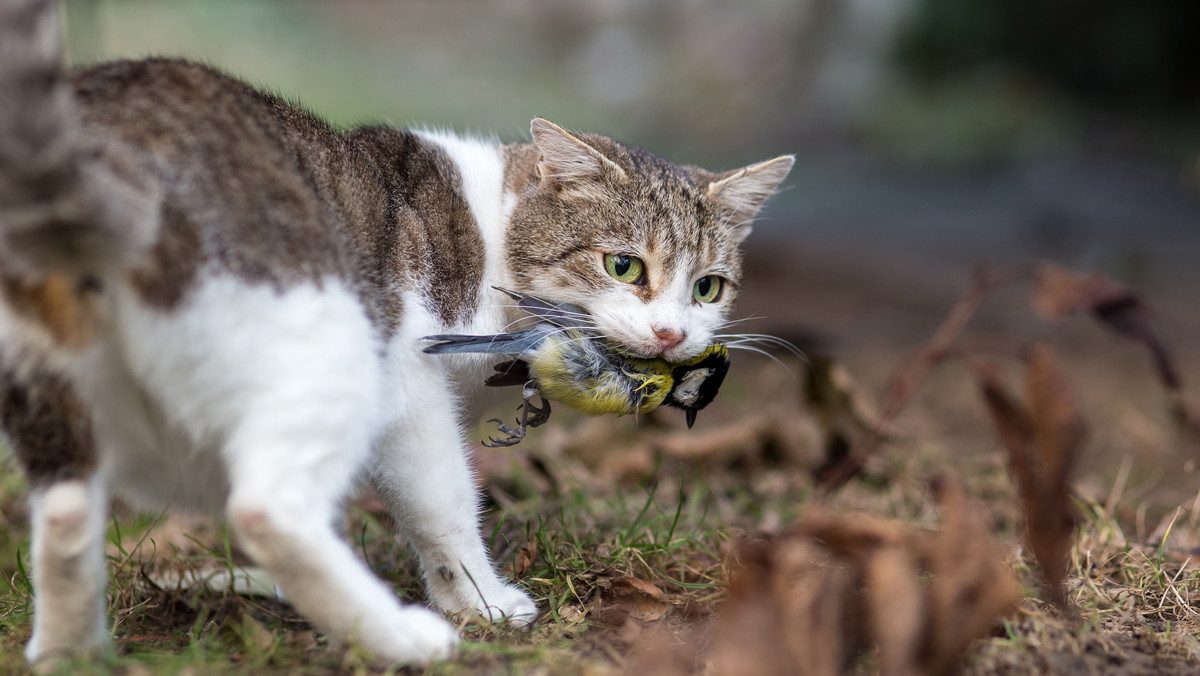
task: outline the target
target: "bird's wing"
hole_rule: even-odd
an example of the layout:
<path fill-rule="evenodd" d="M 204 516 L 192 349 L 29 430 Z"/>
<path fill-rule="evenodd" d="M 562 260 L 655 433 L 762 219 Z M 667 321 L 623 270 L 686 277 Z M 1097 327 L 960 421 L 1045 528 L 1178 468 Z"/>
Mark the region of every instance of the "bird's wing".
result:
<path fill-rule="evenodd" d="M 492 287 L 516 300 L 519 308 L 542 320 L 547 321 L 561 327 L 588 328 L 592 326 L 591 318 L 585 310 L 573 304 L 551 301 L 527 294 L 498 287 Z"/>
<path fill-rule="evenodd" d="M 521 355 L 533 348 L 548 335 L 558 329 L 549 325 L 540 325 L 532 329 L 520 332 L 478 336 L 474 335 L 444 334 L 427 336 L 421 339 L 432 343 L 423 348 L 423 352 L 433 354 L 477 353 L 494 353 L 516 355 Z"/>

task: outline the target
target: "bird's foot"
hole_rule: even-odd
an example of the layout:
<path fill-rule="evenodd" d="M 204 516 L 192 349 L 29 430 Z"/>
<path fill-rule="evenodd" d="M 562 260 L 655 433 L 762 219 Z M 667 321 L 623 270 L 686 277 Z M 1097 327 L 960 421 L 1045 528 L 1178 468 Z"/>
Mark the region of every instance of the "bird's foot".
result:
<path fill-rule="evenodd" d="M 497 424 L 499 432 L 508 436 L 502 438 L 491 437 L 486 441 L 482 442 L 485 447 L 505 447 L 512 446 L 523 440 L 529 427 L 536 427 L 542 425 L 549 419 L 551 408 L 548 400 L 538 394 L 535 384 L 531 381 L 527 383 L 523 392 L 523 402 L 519 409 L 521 413 L 520 418 L 516 421 L 517 427 L 510 427 L 501 420 L 495 418 L 487 420 Z M 541 406 L 535 406 L 531 401 L 534 396 L 538 396 L 541 401 Z"/>

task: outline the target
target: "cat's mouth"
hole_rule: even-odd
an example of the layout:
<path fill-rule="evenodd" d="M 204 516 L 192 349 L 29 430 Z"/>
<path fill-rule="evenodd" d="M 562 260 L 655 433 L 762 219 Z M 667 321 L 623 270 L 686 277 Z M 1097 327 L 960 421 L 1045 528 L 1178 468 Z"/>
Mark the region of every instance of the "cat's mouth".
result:
<path fill-rule="evenodd" d="M 669 362 L 680 362 L 689 360 L 699 354 L 693 349 L 688 348 L 681 344 L 665 349 L 658 345 L 649 345 L 645 343 L 631 344 L 624 340 L 613 338 L 608 338 L 620 350 L 631 356 L 648 359 L 663 359 Z"/>

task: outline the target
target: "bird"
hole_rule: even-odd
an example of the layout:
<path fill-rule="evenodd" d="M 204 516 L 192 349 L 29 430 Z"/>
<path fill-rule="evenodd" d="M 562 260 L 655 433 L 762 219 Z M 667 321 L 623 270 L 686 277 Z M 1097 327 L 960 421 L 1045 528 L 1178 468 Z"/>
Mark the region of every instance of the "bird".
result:
<path fill-rule="evenodd" d="M 518 306 L 539 320 L 533 328 L 519 332 L 488 335 L 443 334 L 426 336 L 425 354 L 495 353 L 513 357 L 495 366 L 496 373 L 484 381 L 489 387 L 523 385 L 523 401 L 515 428 L 496 418 L 490 419 L 506 437 L 489 437 L 484 446 L 512 446 L 523 439 L 528 427 L 537 427 L 549 419 L 551 399 L 588 415 L 648 413 L 663 404 L 684 410 L 688 428 L 693 427 L 698 411 L 713 401 L 730 367 L 728 348 L 715 342 L 693 358 L 676 363 L 660 357 L 641 357 L 627 354 L 589 328 L 586 312 L 577 306 L 545 300 L 528 294 L 494 287 L 517 301 Z M 535 396 L 541 399 L 540 406 L 532 403 Z"/>

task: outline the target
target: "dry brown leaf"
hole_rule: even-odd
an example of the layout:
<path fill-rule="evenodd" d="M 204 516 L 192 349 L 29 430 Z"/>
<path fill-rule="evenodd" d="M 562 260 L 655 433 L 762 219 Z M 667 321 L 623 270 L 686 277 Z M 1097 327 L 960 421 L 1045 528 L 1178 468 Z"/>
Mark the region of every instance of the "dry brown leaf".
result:
<path fill-rule="evenodd" d="M 627 576 L 599 583 L 601 602 L 595 612 L 597 621 L 614 626 L 623 626 L 627 620 L 632 619 L 641 622 L 652 622 L 661 618 L 670 610 L 671 606 L 661 589 L 650 582 Z"/>
<path fill-rule="evenodd" d="M 969 504 L 958 485 L 939 482 L 935 488 L 943 519 L 943 529 L 936 531 L 862 515 L 834 515 L 811 509 L 783 538 L 771 543 L 747 543 L 739 547 L 741 563 L 713 630 L 713 645 L 708 674 L 838 674 L 850 668 L 857 653 L 868 644 L 876 645 L 878 672 L 890 676 L 955 673 L 972 641 L 983 636 L 1020 600 L 1019 588 L 1001 553 L 991 544 L 980 510 Z"/>
<path fill-rule="evenodd" d="M 864 601 L 866 608 L 867 634 L 878 647 L 878 669 L 882 676 L 914 676 L 925 672 L 918 667 L 927 640 L 926 593 L 919 581 L 914 553 L 908 548 L 901 546 L 887 546 L 879 549 L 863 559 L 860 565 L 860 572 L 866 591 Z"/>
<path fill-rule="evenodd" d="M 1050 599 L 1061 608 L 1069 607 L 1062 588 L 1075 524 L 1075 518 L 1070 497 L 1070 474 L 1086 436 L 1085 427 L 1064 376 L 1057 365 L 1052 350 L 1044 344 L 1034 343 L 1026 354 L 1026 382 L 1029 404 L 1027 409 L 1014 398 L 990 369 L 975 367 L 985 404 L 998 435 L 1008 451 L 1010 468 L 1018 488 L 1026 521 L 1026 538 L 1041 568 Z"/>
<path fill-rule="evenodd" d="M 1061 607 L 1066 607 L 1066 600 L 1062 589 L 1076 520 L 1070 497 L 1070 474 L 1086 435 L 1085 428 L 1065 380 L 1049 347 L 1043 344 L 1035 344 L 1030 352 L 1026 373 L 1029 401 L 1033 419 L 1034 447 L 1038 464 L 1035 484 L 1021 489 L 1023 494 L 1029 493 L 1033 499 L 1025 499 L 1025 512 L 1030 544 L 1045 576 L 1053 600 Z"/>
<path fill-rule="evenodd" d="M 923 665 L 927 674 L 955 673 L 958 669 L 961 659 L 971 642 L 986 634 L 995 624 L 997 619 L 1011 613 L 1021 598 L 1021 589 L 1005 562 L 1004 553 L 989 540 L 983 514 L 979 508 L 969 503 L 958 481 L 937 480 L 931 485 L 940 509 L 942 528 L 938 537 L 930 540 L 926 566 L 934 573 L 929 591 L 928 648 Z"/>
<path fill-rule="evenodd" d="M 506 568 L 505 573 L 511 579 L 518 580 L 523 578 L 528 572 L 536 559 L 538 552 L 536 540 L 530 540 L 517 551 L 513 559 Z"/>
<path fill-rule="evenodd" d="M 1019 482 L 1034 480 L 1029 474 L 1033 467 L 1030 449 L 1033 442 L 1033 423 L 1029 412 L 1010 393 L 993 369 L 975 371 L 984 402 L 998 436 L 1009 454 L 1011 470 Z"/>
<path fill-rule="evenodd" d="M 1181 380 L 1169 350 L 1150 318 L 1150 314 L 1141 298 L 1131 290 L 1115 281 L 1097 274 L 1083 275 L 1051 263 L 1042 263 L 1037 267 L 1033 303 L 1035 310 L 1045 319 L 1055 319 L 1068 315 L 1089 313 L 1111 330 L 1144 344 L 1151 353 L 1161 380 L 1169 390 L 1176 391 L 1181 388 Z"/>
<path fill-rule="evenodd" d="M 1084 275 L 1053 263 L 1040 263 L 1035 272 L 1035 284 L 1032 301 L 1035 310 L 1043 319 L 1052 320 L 1066 316 L 1092 312 L 1097 305 L 1126 297 L 1130 294 L 1128 288 L 1098 274 Z"/>
<path fill-rule="evenodd" d="M 741 564 L 731 581 L 728 597 L 713 625 L 711 650 L 705 672 L 727 676 L 766 676 L 800 674 L 807 676 L 832 676 L 842 672 L 850 663 L 858 647 L 858 611 L 853 581 L 843 568 L 831 565 L 809 541 L 793 536 L 773 542 L 743 542 L 738 549 Z"/>

